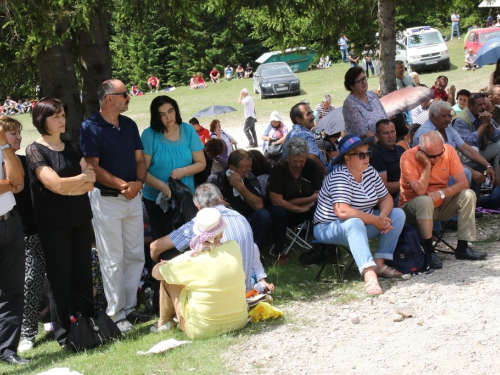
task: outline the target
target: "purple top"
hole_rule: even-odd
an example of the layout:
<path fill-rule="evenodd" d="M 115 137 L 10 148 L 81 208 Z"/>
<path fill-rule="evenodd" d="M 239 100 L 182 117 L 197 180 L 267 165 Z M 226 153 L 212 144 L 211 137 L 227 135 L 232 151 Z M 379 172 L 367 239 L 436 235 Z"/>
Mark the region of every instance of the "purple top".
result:
<path fill-rule="evenodd" d="M 371 91 L 367 91 L 368 102 L 366 103 L 361 100 L 351 93 L 346 98 L 343 105 L 342 111 L 344 118 L 346 134 L 354 134 L 360 137 L 365 136 L 367 131 L 376 132 L 376 125 L 377 121 L 389 118 L 379 99 L 375 92 Z"/>

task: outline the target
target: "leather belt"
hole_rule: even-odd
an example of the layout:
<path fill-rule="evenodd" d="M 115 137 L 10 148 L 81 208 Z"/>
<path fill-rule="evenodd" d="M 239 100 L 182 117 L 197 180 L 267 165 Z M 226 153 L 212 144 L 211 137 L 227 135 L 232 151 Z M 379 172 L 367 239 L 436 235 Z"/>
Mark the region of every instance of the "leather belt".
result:
<path fill-rule="evenodd" d="M 8 212 L 3 215 L 0 215 L 0 221 L 7 221 L 12 215 L 12 210 Z"/>

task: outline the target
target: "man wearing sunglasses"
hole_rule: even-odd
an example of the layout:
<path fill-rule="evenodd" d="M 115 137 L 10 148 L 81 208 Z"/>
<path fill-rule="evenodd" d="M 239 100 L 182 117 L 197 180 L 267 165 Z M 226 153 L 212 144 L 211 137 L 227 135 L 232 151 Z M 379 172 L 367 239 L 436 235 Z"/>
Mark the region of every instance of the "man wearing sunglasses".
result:
<path fill-rule="evenodd" d="M 144 264 L 143 218 L 141 197 L 139 193 L 143 186 L 146 176 L 146 164 L 143 152 L 143 148 L 137 125 L 133 120 L 120 114 L 127 111 L 130 99 L 125 85 L 121 81 L 111 79 L 102 83 L 97 92 L 100 105 L 100 109 L 83 122 L 80 133 L 80 146 L 87 163 L 92 166 L 96 175 L 95 190 L 89 193 L 93 214 L 93 224 L 99 256 L 104 289 L 108 304 L 107 313 L 124 334 L 134 328 L 131 323 L 148 321 L 149 317 L 134 310 L 137 302 L 137 291 Z"/>
<path fill-rule="evenodd" d="M 456 259 L 481 260 L 486 258 L 486 253 L 477 252 L 470 248 L 468 242 L 476 240 L 475 212 L 476 195 L 472 190 L 468 189 L 469 185 L 458 155 L 452 146 L 445 144 L 440 132 L 430 131 L 420 137 L 419 145 L 405 152 L 401 158 L 401 170 L 399 207 L 405 212 L 407 222 L 417 224 L 425 247 L 429 254 L 429 267 L 439 270 L 443 266 L 441 261 L 436 255 L 432 239 L 433 220 L 445 221 L 458 214 L 458 241 L 455 253 Z M 455 181 L 454 185 L 447 186 L 450 175 Z"/>
<path fill-rule="evenodd" d="M 493 120 L 490 112 L 486 111 L 485 95 L 481 93 L 470 95 L 467 108 L 458 114 L 452 123 L 453 127 L 461 137 L 464 142 L 479 152 L 483 158 L 489 161 L 493 159 L 493 167 L 494 171 L 498 176 L 498 168 L 500 149 L 500 131 L 497 123 Z M 469 157 L 462 158 L 465 165 L 477 170 L 482 170 L 481 166 Z"/>

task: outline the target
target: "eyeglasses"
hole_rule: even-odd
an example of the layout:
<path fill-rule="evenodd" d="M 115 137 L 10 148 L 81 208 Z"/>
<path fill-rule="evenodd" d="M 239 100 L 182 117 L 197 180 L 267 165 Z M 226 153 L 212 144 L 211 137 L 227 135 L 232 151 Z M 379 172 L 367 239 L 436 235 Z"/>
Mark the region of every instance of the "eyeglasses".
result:
<path fill-rule="evenodd" d="M 426 151 L 421 150 L 428 159 L 433 159 L 439 157 L 443 155 L 445 151 L 445 149 L 442 149 L 444 150 L 440 153 L 436 155 L 430 155 L 425 152 Z"/>
<path fill-rule="evenodd" d="M 125 92 L 117 93 L 111 93 L 106 95 L 116 96 L 121 95 L 122 95 L 124 99 L 127 99 L 128 97 L 128 93 L 126 90 Z"/>
<path fill-rule="evenodd" d="M 372 155 L 372 152 L 370 151 L 366 152 L 362 152 L 347 154 L 350 156 L 357 155 L 360 160 L 364 160 L 367 156 L 369 159 Z"/>
<path fill-rule="evenodd" d="M 359 79 L 353 82 L 356 84 L 358 83 L 362 83 L 362 84 L 367 82 L 367 78 L 366 76 L 361 79 Z"/>

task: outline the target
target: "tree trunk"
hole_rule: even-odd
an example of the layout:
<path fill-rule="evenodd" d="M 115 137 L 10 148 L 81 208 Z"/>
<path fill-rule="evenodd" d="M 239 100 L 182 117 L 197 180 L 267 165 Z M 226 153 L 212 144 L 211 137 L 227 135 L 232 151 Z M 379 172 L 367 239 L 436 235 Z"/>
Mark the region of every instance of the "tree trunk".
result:
<path fill-rule="evenodd" d="M 90 17 L 90 22 L 88 30 L 79 30 L 77 35 L 78 41 L 78 54 L 80 58 L 80 73 L 82 81 L 83 111 L 85 118 L 94 112 L 99 106 L 97 94 L 98 89 L 101 83 L 106 80 L 112 78 L 110 50 L 109 45 L 108 23 L 109 15 L 105 9 L 107 8 L 103 1 L 99 1 Z"/>
<path fill-rule="evenodd" d="M 53 46 L 46 50 L 40 52 L 37 57 L 37 65 L 39 70 L 40 80 L 40 84 L 45 97 L 54 97 L 60 99 L 66 103 L 68 108 L 68 113 L 66 113 L 66 138 L 73 140 L 78 140 L 78 131 L 83 120 L 83 111 L 80 99 L 78 82 L 76 77 L 75 66 L 75 60 L 72 48 L 72 43 L 69 38 L 60 45 Z"/>
<path fill-rule="evenodd" d="M 381 75 L 380 82 L 381 94 L 384 95 L 396 90 L 395 58 L 396 54 L 395 45 L 395 0 L 379 0 L 378 17 L 380 28 L 379 36 L 380 44 L 380 53 Z"/>

